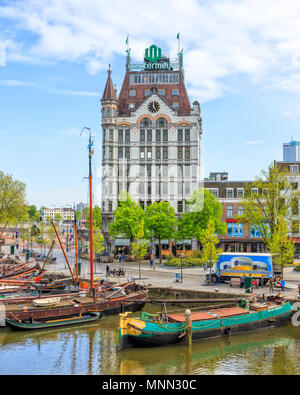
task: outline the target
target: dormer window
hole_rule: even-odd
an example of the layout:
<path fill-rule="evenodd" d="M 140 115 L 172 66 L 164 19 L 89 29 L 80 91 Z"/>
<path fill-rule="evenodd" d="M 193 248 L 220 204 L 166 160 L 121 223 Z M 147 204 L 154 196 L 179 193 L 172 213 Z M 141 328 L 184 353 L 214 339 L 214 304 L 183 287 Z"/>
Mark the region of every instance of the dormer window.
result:
<path fill-rule="evenodd" d="M 159 89 L 158 93 L 160 94 L 158 95 L 165 96 L 165 89 Z"/>
<path fill-rule="evenodd" d="M 129 109 L 130 111 L 134 111 L 135 109 L 135 103 L 130 103 L 129 105 Z"/>
<path fill-rule="evenodd" d="M 136 91 L 134 90 L 129 90 L 129 96 L 131 97 L 136 96 Z"/>

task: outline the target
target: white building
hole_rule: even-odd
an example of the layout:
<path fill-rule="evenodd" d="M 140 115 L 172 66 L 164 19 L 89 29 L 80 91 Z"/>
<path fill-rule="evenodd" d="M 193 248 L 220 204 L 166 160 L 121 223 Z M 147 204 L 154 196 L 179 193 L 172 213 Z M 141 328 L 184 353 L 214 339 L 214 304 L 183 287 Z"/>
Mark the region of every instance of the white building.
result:
<path fill-rule="evenodd" d="M 113 212 L 118 205 L 121 191 L 127 190 L 132 198 L 144 208 L 156 201 L 169 201 L 178 216 L 187 210 L 186 201 L 200 185 L 200 148 L 202 129 L 202 123 L 199 104 L 196 100 L 191 107 L 185 86 L 182 62 L 182 52 L 179 53 L 177 61 L 171 62 L 169 58 L 161 56 L 161 50 L 153 45 L 145 53 L 144 63 L 138 64 L 132 64 L 130 60 L 130 50 L 128 50 L 126 72 L 121 90 L 118 97 L 112 81 L 110 67 L 108 73 L 108 77 L 101 102 L 102 106 L 102 189 L 103 230 L 107 237 L 108 224 L 113 218 Z"/>
<path fill-rule="evenodd" d="M 71 208 L 54 208 L 52 209 L 46 208 L 44 209 L 44 213 L 43 215 L 44 219 L 55 220 L 57 214 L 61 215 L 62 221 L 70 220 L 74 220 L 75 215 L 74 214 L 74 210 Z"/>

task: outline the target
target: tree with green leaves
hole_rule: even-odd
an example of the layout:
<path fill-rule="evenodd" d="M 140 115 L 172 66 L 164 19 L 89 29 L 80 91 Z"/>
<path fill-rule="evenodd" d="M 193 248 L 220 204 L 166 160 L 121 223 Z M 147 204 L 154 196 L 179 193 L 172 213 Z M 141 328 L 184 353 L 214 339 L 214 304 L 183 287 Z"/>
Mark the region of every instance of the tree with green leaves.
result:
<path fill-rule="evenodd" d="M 287 170 L 280 169 L 278 165 L 274 164 L 270 166 L 268 171 L 262 171 L 260 176 L 254 182 L 247 186 L 242 204 L 243 206 L 243 215 L 238 218 L 248 226 L 253 226 L 260 231 L 264 243 L 268 246 L 272 241 L 273 233 L 277 232 L 277 226 L 278 218 L 283 218 L 290 233 L 293 233 L 292 225 L 293 223 L 293 216 L 298 207 L 298 202 L 300 195 L 298 190 L 293 188 L 293 180 Z"/>
<path fill-rule="evenodd" d="M 96 205 L 93 209 L 93 227 L 96 227 L 100 229 L 102 228 L 102 220 L 101 209 L 100 207 Z M 85 227 L 89 229 L 90 227 L 90 212 L 89 207 L 85 207 L 87 208 L 84 208 L 86 215 L 86 222 Z"/>
<path fill-rule="evenodd" d="M 63 218 L 61 214 L 60 213 L 56 213 L 55 216 L 55 221 L 60 222 L 58 221 L 62 221 Z"/>
<path fill-rule="evenodd" d="M 104 237 L 101 231 L 101 228 L 100 228 L 96 226 L 94 227 L 93 228 L 93 250 L 95 254 L 95 255 L 99 255 L 104 249 L 104 244 L 103 246 L 104 238 Z"/>
<path fill-rule="evenodd" d="M 14 223 L 18 212 L 18 218 L 21 219 L 26 213 L 25 194 L 25 184 L 17 180 L 14 180 L 11 175 L 7 175 L 0 171 L 0 224 L 7 221 L 11 222 L 12 220 Z"/>
<path fill-rule="evenodd" d="M 129 194 L 126 191 L 126 195 L 120 201 L 120 206 L 115 209 L 114 214 L 114 221 L 109 224 L 109 232 L 110 236 L 114 238 L 120 235 L 126 238 L 130 239 L 130 244 L 136 239 L 142 219 L 143 219 L 144 213 L 140 205 L 136 204 L 131 198 Z"/>
<path fill-rule="evenodd" d="M 278 216 L 276 225 L 273 229 L 272 237 L 268 239 L 268 244 L 267 244 L 269 251 L 273 254 L 272 259 L 273 263 L 281 267 L 281 276 L 283 279 L 283 270 L 286 265 L 293 263 L 294 257 L 294 253 L 295 249 L 293 240 L 289 232 L 289 228 L 283 216 Z"/>
<path fill-rule="evenodd" d="M 27 211 L 29 215 L 29 219 L 30 218 L 34 217 L 37 211 L 37 207 L 35 205 L 32 205 L 28 206 L 28 207 Z"/>
<path fill-rule="evenodd" d="M 83 216 L 83 212 L 79 210 L 75 210 L 77 211 L 75 212 L 77 221 L 81 219 Z"/>
<path fill-rule="evenodd" d="M 203 188 L 200 188 L 194 192 L 188 202 L 189 206 L 189 211 L 183 214 L 178 224 L 178 230 L 176 238 L 179 239 L 190 239 L 194 238 L 199 241 L 207 228 L 210 220 L 213 221 L 216 232 L 218 235 L 226 233 L 226 224 L 221 222 L 223 210 L 222 205 L 209 191 Z"/>
<path fill-rule="evenodd" d="M 159 253 L 160 265 L 162 260 L 162 251 L 161 241 L 164 239 L 170 240 L 174 237 L 176 230 L 177 221 L 173 207 L 171 206 L 169 202 L 162 201 L 160 202 L 156 202 L 146 207 L 145 214 L 145 226 L 147 238 L 151 238 L 153 233 L 154 239 L 158 240 L 159 246 Z"/>
<path fill-rule="evenodd" d="M 139 279 L 141 279 L 141 260 L 144 259 L 147 254 L 149 248 L 148 244 L 144 239 L 143 241 L 144 235 L 144 219 L 143 219 L 139 227 L 139 229 L 138 233 L 136 237 L 136 242 L 132 242 L 131 245 L 132 253 L 134 256 L 135 260 L 137 260 L 139 264 Z"/>
<path fill-rule="evenodd" d="M 44 254 L 45 252 L 45 247 L 48 241 L 47 234 L 47 230 L 46 226 L 42 221 L 39 225 L 39 235 L 38 233 L 35 237 L 35 240 L 38 245 L 40 245 L 41 249 L 41 254 L 44 247 Z"/>
<path fill-rule="evenodd" d="M 207 227 L 202 234 L 200 239 L 203 249 L 201 258 L 201 262 L 204 264 L 206 263 L 210 270 L 210 284 L 211 282 L 211 273 L 213 264 L 217 262 L 221 253 L 222 253 L 222 249 L 218 247 L 219 241 L 218 237 L 216 236 L 215 229 L 214 221 L 211 217 L 208 221 Z"/>

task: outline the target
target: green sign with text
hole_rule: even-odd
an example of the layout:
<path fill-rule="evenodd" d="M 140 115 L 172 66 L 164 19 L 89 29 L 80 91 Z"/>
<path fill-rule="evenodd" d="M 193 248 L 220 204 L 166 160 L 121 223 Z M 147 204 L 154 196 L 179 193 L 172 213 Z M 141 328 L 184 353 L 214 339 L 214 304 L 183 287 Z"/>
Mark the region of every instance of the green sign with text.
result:
<path fill-rule="evenodd" d="M 145 53 L 145 58 L 144 69 L 147 70 L 169 70 L 171 69 L 169 59 L 163 58 L 161 54 L 161 48 L 160 48 L 153 44 L 148 48 L 146 48 Z"/>

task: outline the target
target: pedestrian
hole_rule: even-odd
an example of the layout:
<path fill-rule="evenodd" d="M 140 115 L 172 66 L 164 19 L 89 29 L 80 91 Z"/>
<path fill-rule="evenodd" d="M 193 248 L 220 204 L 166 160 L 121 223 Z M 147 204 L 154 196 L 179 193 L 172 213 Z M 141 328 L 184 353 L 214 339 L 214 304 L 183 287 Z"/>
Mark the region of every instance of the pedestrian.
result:
<path fill-rule="evenodd" d="M 262 278 L 260 278 L 259 281 L 259 285 L 262 289 L 264 284 L 264 279 Z"/>
<path fill-rule="evenodd" d="M 122 261 L 124 266 L 125 260 L 125 252 L 123 252 L 122 257 Z"/>
<path fill-rule="evenodd" d="M 269 288 L 271 293 L 273 293 L 273 280 L 270 276 L 269 281 Z"/>
<path fill-rule="evenodd" d="M 283 293 L 285 285 L 285 280 L 282 278 L 280 282 L 280 286 L 282 290 Z"/>
<path fill-rule="evenodd" d="M 108 263 L 106 267 L 106 275 L 108 276 L 110 271 L 110 267 Z"/>
<path fill-rule="evenodd" d="M 298 286 L 299 298 L 300 296 L 300 284 L 299 282 Z"/>
<path fill-rule="evenodd" d="M 150 266 L 152 269 L 153 265 L 153 255 L 151 252 L 150 257 Z"/>
<path fill-rule="evenodd" d="M 119 250 L 119 255 L 118 260 L 119 258 L 119 263 L 121 263 L 122 255 L 120 251 Z"/>
<path fill-rule="evenodd" d="M 207 269 L 207 263 L 205 261 L 204 268 L 205 273 Z"/>

